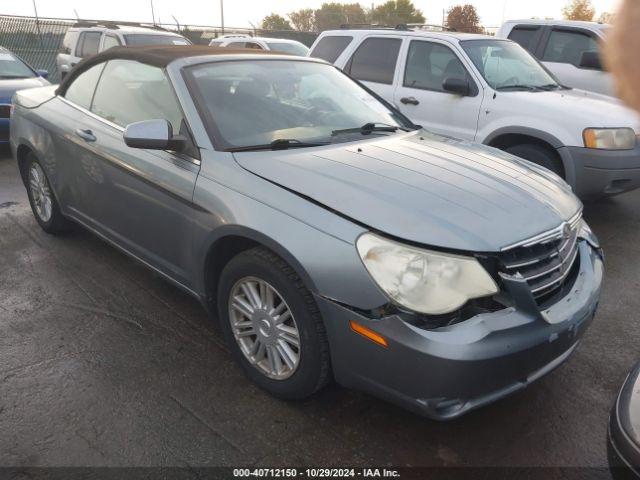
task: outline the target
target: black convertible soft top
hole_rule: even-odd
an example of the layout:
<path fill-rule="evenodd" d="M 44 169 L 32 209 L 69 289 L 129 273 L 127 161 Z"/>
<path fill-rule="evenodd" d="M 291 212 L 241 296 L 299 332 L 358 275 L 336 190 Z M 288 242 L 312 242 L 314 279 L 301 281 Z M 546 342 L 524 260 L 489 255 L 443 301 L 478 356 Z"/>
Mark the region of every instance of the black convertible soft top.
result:
<path fill-rule="evenodd" d="M 132 60 L 163 68 L 176 59 L 188 57 L 208 55 L 229 55 L 240 54 L 265 55 L 274 54 L 274 52 L 254 49 L 236 49 L 221 47 L 214 47 L 203 45 L 150 45 L 148 46 L 123 46 L 111 48 L 81 61 L 73 68 L 60 84 L 56 91 L 57 94 L 64 94 L 72 81 L 82 73 L 93 66 L 106 61 L 116 59 Z M 283 55 L 281 52 L 276 54 Z"/>

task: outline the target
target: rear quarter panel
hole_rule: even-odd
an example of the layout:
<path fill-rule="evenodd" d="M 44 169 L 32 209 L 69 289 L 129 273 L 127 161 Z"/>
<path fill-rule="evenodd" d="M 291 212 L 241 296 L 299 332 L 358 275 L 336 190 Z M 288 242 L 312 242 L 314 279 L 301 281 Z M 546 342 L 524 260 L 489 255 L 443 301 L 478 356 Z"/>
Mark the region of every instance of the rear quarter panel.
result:
<path fill-rule="evenodd" d="M 65 129 L 69 127 L 68 120 L 72 119 L 73 112 L 69 111 L 70 107 L 55 97 L 42 101 L 47 95 L 46 90 L 52 87 L 45 87 L 45 89 L 36 89 L 17 93 L 14 98 L 15 107 L 12 118 L 11 135 L 12 146 L 16 154 L 19 147 L 27 147 L 36 155 L 47 175 L 55 195 L 64 213 L 70 197 L 70 186 L 67 181 L 68 176 L 64 175 L 65 167 L 64 160 L 69 158 L 64 151 L 64 143 L 60 139 L 65 137 Z"/>

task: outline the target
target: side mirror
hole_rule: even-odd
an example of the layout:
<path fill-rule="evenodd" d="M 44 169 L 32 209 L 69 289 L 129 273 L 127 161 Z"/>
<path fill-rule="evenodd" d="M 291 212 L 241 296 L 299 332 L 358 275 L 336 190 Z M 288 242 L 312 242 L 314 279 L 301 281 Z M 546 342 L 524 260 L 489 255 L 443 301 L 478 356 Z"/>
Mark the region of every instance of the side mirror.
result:
<path fill-rule="evenodd" d="M 38 76 L 43 78 L 46 79 L 49 77 L 49 73 L 47 70 L 43 70 L 41 69 L 35 71 Z"/>
<path fill-rule="evenodd" d="M 132 123 L 127 126 L 123 135 L 124 139 L 126 145 L 133 148 L 159 150 L 168 150 L 179 151 L 183 149 L 185 145 L 185 140 L 181 137 L 174 137 L 171 123 L 163 119 L 153 119 Z"/>
<path fill-rule="evenodd" d="M 582 53 L 579 66 L 582 68 L 586 68 L 598 70 L 602 70 L 603 68 L 600 56 L 597 51 L 587 51 Z"/>
<path fill-rule="evenodd" d="M 453 77 L 447 77 L 443 82 L 442 87 L 444 91 L 452 93 L 463 96 L 468 96 L 471 90 L 468 79 Z"/>

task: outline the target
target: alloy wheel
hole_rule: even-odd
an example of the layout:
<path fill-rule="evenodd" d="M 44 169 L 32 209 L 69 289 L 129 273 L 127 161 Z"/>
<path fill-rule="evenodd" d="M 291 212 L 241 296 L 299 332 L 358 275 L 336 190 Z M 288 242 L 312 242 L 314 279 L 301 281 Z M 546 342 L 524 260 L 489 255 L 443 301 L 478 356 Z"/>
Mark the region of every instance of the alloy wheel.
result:
<path fill-rule="evenodd" d="M 229 317 L 234 337 L 246 359 L 263 374 L 272 379 L 281 380 L 289 378 L 296 370 L 300 362 L 300 335 L 292 311 L 277 290 L 267 282 L 255 277 L 245 277 L 236 282 L 231 291 L 229 298 Z"/>
<path fill-rule="evenodd" d="M 38 216 L 43 222 L 47 222 L 51 219 L 53 206 L 51 192 L 45 174 L 41 167 L 37 162 L 33 162 L 29 170 L 29 187 L 34 206 L 35 211 Z"/>

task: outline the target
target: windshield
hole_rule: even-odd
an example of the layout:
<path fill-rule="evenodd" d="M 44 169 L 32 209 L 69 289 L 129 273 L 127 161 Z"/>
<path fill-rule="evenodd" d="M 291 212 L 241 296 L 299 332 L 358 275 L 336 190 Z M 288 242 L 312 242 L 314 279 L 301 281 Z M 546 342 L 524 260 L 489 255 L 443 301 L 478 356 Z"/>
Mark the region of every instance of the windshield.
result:
<path fill-rule="evenodd" d="M 483 77 L 494 90 L 525 89 L 550 89 L 560 87 L 552 75 L 545 70 L 528 52 L 515 42 L 495 40 L 472 40 L 460 42 L 463 48 Z"/>
<path fill-rule="evenodd" d="M 149 34 L 129 34 L 125 36 L 126 44 L 130 46 L 139 45 L 188 45 L 191 43 L 186 39 L 178 36 L 157 34 L 159 35 Z"/>
<path fill-rule="evenodd" d="M 277 42 L 273 42 L 269 41 L 267 43 L 270 49 L 274 51 L 278 51 L 299 56 L 307 56 L 309 49 L 304 45 L 299 43 Z"/>
<path fill-rule="evenodd" d="M 19 59 L 7 51 L 0 50 L 0 79 L 25 78 L 31 78 L 36 76 L 32 69 Z"/>
<path fill-rule="evenodd" d="M 333 66 L 305 61 L 260 60 L 256 61 L 217 62 L 195 66 L 188 70 L 189 79 L 196 101 L 202 106 L 205 119 L 214 138 L 226 149 L 263 145 L 276 141 L 288 140 L 297 142 L 299 146 L 311 143 L 328 143 L 336 141 L 348 141 L 363 135 L 389 135 L 394 127 L 405 127 L 412 126 L 408 120 L 391 110 L 352 80 Z M 373 123 L 386 125 L 384 132 L 369 127 Z M 346 129 L 356 129 L 356 131 L 338 132 Z"/>

